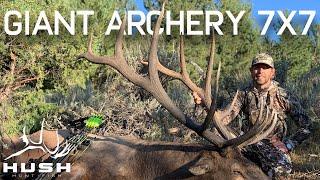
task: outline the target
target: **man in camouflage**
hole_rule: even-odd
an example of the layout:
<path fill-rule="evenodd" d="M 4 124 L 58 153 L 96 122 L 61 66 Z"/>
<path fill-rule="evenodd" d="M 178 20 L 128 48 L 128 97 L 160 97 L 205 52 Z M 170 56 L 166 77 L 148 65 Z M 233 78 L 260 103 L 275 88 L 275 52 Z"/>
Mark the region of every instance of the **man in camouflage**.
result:
<path fill-rule="evenodd" d="M 260 105 L 263 104 L 268 107 L 277 111 L 278 115 L 278 120 L 274 130 L 268 136 L 268 137 L 257 143 L 248 146 L 243 149 L 243 152 L 245 156 L 258 164 L 266 174 L 272 177 L 280 177 L 287 176 L 292 170 L 292 165 L 288 153 L 310 136 L 311 121 L 302 108 L 299 102 L 289 93 L 284 89 L 280 87 L 276 81 L 272 81 L 275 75 L 275 70 L 273 60 L 271 56 L 262 52 L 254 58 L 250 70 L 253 81 L 252 84 L 240 92 L 234 107 L 232 108 L 231 115 L 224 120 L 223 124 L 228 124 L 241 112 L 245 117 L 243 121 L 241 121 L 239 129 L 240 131 L 245 132 L 252 126 L 259 113 Z M 288 116 L 292 118 L 298 127 L 296 133 L 289 137 L 287 137 L 287 123 L 286 121 Z M 197 104 L 201 103 L 201 99 L 197 94 L 193 93 L 195 101 Z"/>

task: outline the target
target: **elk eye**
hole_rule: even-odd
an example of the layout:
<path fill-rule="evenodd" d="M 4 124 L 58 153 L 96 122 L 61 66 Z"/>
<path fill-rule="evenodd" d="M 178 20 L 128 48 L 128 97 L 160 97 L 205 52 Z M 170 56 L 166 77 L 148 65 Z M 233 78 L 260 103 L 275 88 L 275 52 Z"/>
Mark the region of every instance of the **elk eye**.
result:
<path fill-rule="evenodd" d="M 245 179 L 241 172 L 242 171 L 237 170 L 233 170 L 232 174 L 233 172 L 233 178 L 231 179 L 238 180 L 244 180 Z"/>
<path fill-rule="evenodd" d="M 234 170 L 233 173 L 235 175 L 241 175 L 243 174 L 239 171 L 238 170 Z"/>

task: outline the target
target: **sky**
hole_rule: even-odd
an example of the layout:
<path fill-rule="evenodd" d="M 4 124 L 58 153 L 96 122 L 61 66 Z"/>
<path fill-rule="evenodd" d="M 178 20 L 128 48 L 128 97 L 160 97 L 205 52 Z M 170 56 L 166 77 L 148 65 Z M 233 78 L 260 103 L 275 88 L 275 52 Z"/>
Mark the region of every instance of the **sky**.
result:
<path fill-rule="evenodd" d="M 262 30 L 263 27 L 266 21 L 267 17 L 266 15 L 258 15 L 258 11 L 261 10 L 282 10 L 283 12 L 288 11 L 292 11 L 296 10 L 297 11 L 292 21 L 304 27 L 308 19 L 308 16 L 304 15 L 299 15 L 299 10 L 312 10 L 316 11 L 316 16 L 313 21 L 313 23 L 320 23 L 320 0 L 241 0 L 248 3 L 252 5 L 252 18 L 253 18 L 256 25 Z M 138 10 L 144 11 L 146 14 L 147 10 L 144 8 L 143 4 L 143 0 L 135 0 Z M 268 31 L 267 35 L 271 36 L 275 38 L 276 34 L 276 32 Z M 274 19 L 279 18 L 279 14 L 275 13 Z"/>
<path fill-rule="evenodd" d="M 260 10 L 314 10 L 318 11 L 316 18 L 315 18 L 318 23 L 320 20 L 320 0 L 244 0 L 242 1 L 247 2 L 253 6 L 253 10 L 252 14 L 255 16 L 252 18 L 257 18 L 257 11 Z M 144 0 L 135 0 L 137 6 L 139 10 L 141 10 L 145 12 L 147 12 L 148 11 L 144 8 L 143 1 Z"/>
<path fill-rule="evenodd" d="M 298 20 L 299 23 L 305 23 L 308 17 L 306 16 L 299 15 L 298 12 L 300 10 L 313 10 L 317 12 L 315 17 L 314 22 L 320 22 L 320 0 L 251 0 L 251 2 L 253 9 L 252 13 L 253 17 L 257 23 L 261 25 L 261 23 L 262 19 L 264 24 L 264 18 L 258 16 L 258 10 L 279 10 L 286 11 L 284 10 L 292 11 L 296 10 L 297 12 L 294 18 L 294 19 Z"/>

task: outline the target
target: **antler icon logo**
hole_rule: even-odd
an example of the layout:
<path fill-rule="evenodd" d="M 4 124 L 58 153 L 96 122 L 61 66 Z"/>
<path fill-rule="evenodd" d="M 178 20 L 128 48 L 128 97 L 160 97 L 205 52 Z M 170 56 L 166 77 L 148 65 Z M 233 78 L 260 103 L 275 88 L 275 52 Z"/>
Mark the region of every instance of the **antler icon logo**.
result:
<path fill-rule="evenodd" d="M 13 157 L 18 156 L 25 152 L 29 150 L 36 149 L 40 149 L 44 152 L 47 152 L 52 155 L 50 156 L 54 159 L 65 156 L 70 152 L 71 148 L 71 143 L 70 145 L 66 139 L 66 144 L 64 148 L 59 152 L 58 152 L 60 148 L 60 142 L 58 134 L 58 131 L 56 131 L 57 143 L 55 150 L 51 151 L 43 142 L 43 135 L 44 121 L 42 121 L 41 126 L 41 128 L 39 140 L 38 142 L 34 142 L 29 138 L 27 136 L 25 132 L 25 126 L 23 129 L 23 135 L 20 137 L 25 144 L 25 148 L 13 154 L 4 159 L 7 160 Z"/>

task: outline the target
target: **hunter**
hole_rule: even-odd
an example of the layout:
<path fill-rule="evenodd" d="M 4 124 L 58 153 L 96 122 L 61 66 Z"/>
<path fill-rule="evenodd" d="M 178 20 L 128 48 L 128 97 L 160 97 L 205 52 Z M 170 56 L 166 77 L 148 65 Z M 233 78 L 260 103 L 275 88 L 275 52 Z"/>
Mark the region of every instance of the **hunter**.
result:
<path fill-rule="evenodd" d="M 255 144 L 249 145 L 243 149 L 243 154 L 249 159 L 258 164 L 267 175 L 273 178 L 287 177 L 292 172 L 292 165 L 289 153 L 291 151 L 309 137 L 311 133 L 311 120 L 305 112 L 296 98 L 287 91 L 279 86 L 279 83 L 273 80 L 275 76 L 275 69 L 273 59 L 271 56 L 265 53 L 262 53 L 253 58 L 250 70 L 253 82 L 246 88 L 240 91 L 235 104 L 232 108 L 231 115 L 223 120 L 223 124 L 228 125 L 240 112 L 245 116 L 238 127 L 240 132 L 247 132 L 253 124 L 259 113 L 260 105 L 263 104 L 271 109 L 275 109 L 278 114 L 278 121 L 272 133 L 269 134 L 268 137 Z M 297 131 L 291 136 L 287 136 L 287 117 L 293 119 L 298 127 Z M 197 93 L 193 92 L 194 100 L 196 104 L 201 104 L 202 100 Z"/>

